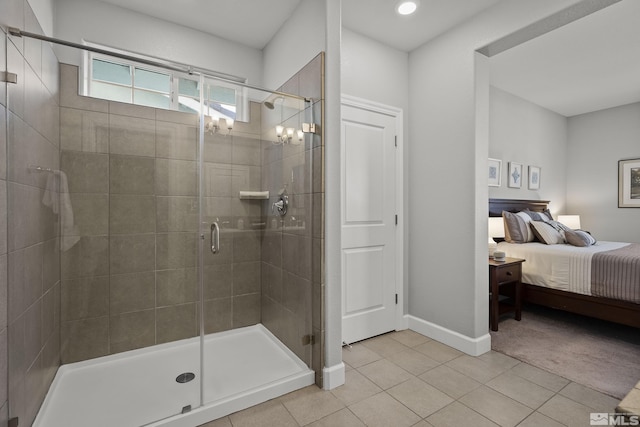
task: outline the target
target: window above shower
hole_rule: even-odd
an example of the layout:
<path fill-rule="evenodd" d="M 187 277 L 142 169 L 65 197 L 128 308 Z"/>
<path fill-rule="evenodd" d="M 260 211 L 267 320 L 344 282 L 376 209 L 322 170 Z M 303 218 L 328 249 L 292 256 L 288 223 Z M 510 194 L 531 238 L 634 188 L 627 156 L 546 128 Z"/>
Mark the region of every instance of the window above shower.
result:
<path fill-rule="evenodd" d="M 84 71 L 83 95 L 114 101 L 197 114 L 200 113 L 200 85 L 198 76 L 182 73 L 131 61 L 90 52 L 87 52 Z M 207 80 L 204 86 L 204 114 L 217 119 L 243 120 L 246 109 L 246 98 L 242 87 L 233 83 Z M 239 82 L 244 80 L 238 77 Z"/>

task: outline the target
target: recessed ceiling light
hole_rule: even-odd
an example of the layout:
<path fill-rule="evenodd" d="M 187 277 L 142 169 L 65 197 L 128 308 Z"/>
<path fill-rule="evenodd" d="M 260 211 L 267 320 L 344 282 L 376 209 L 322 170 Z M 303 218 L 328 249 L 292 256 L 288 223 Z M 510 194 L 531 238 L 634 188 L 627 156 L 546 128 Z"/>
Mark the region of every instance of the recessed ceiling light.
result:
<path fill-rule="evenodd" d="M 413 13 L 417 10 L 419 2 L 418 0 L 413 0 L 411 1 L 401 1 L 397 4 L 396 9 L 397 13 L 401 15 L 409 15 Z"/>

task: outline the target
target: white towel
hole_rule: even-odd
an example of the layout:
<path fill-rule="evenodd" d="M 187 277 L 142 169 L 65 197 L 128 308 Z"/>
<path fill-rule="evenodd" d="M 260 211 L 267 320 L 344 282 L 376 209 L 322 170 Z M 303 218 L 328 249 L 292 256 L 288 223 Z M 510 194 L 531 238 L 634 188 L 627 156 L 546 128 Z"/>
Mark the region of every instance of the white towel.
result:
<path fill-rule="evenodd" d="M 53 171 L 48 177 L 42 202 L 46 206 L 51 207 L 54 214 L 59 215 L 61 226 L 61 233 L 60 248 L 63 252 L 72 248 L 80 239 L 78 228 L 74 223 L 74 217 L 73 210 L 69 193 L 67 175 L 61 171 Z"/>

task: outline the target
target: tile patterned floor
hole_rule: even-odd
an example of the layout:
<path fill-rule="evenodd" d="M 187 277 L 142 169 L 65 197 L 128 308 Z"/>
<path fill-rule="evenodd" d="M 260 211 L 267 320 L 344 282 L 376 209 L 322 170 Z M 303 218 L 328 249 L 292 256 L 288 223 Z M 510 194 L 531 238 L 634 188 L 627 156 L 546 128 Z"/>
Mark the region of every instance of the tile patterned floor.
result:
<path fill-rule="evenodd" d="M 364 341 L 343 350 L 343 359 L 346 365 L 346 384 L 331 391 L 323 391 L 314 385 L 200 426 L 205 427 L 284 427 L 313 426 L 340 427 L 363 426 L 402 427 L 520 426 L 524 427 L 589 426 L 589 413 L 594 412 L 614 413 L 618 400 L 584 386 L 493 351 L 474 358 L 411 330 L 390 333 Z"/>

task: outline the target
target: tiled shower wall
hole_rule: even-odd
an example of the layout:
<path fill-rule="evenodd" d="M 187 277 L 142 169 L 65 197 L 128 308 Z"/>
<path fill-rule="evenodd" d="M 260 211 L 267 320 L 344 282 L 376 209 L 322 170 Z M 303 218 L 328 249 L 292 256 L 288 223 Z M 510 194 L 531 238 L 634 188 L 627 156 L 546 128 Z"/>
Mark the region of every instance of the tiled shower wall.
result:
<path fill-rule="evenodd" d="M 61 153 L 60 168 L 68 177 L 70 199 L 75 219 L 74 228 L 63 232 L 63 243 L 69 239 L 72 245 L 61 253 L 62 362 L 67 363 L 195 336 L 198 332 L 196 252 L 198 242 L 197 115 L 78 96 L 78 68 L 62 64 L 61 69 Z M 261 190 L 260 105 L 251 104 L 251 123 L 237 122 L 230 136 L 226 131 L 206 135 L 204 158 L 204 200 L 207 224 L 216 221 L 221 225 L 221 252 L 213 256 L 205 243 L 205 334 L 254 324 L 261 322 L 260 293 L 261 206 L 259 201 L 239 200 L 239 190 Z M 246 226 L 238 227 L 240 218 Z"/>
<path fill-rule="evenodd" d="M 0 299 L 3 303 L 0 310 L 0 402 L 4 402 L 0 414 L 0 423 L 6 425 L 7 416 L 19 418 L 20 425 L 31 425 L 60 363 L 60 292 L 58 216 L 54 211 L 58 197 L 55 177 L 52 173 L 33 170 L 31 165 L 58 170 L 59 129 L 58 84 L 58 63 L 50 45 L 36 40 L 10 37 L 7 42 L 2 32 L 0 70 L 4 71 L 5 51 L 7 59 L 6 69 L 17 75 L 17 84 L 1 84 L 0 97 L 0 152 Z M 23 28 L 28 31 L 43 34 L 28 3 L 24 1 L 0 1 L 0 24 Z M 7 396 L 10 409 L 7 414 Z"/>
<path fill-rule="evenodd" d="M 285 217 L 275 217 L 268 211 L 268 226 L 264 233 L 262 249 L 262 322 L 305 362 L 310 363 L 316 374 L 316 383 L 322 386 L 322 369 L 324 365 L 324 327 L 322 302 L 324 297 L 323 271 L 324 267 L 324 218 L 323 154 L 324 142 L 322 135 L 324 63 L 324 54 L 320 53 L 278 90 L 313 99 L 313 120 L 319 127 L 317 134 L 306 134 L 302 144 L 275 145 L 269 140 L 263 142 L 263 153 L 262 186 L 271 193 L 271 203 L 277 201 L 276 195 L 285 188 L 290 200 L 289 211 Z M 299 129 L 302 122 L 311 122 L 311 110 L 306 110 L 285 118 L 284 126 Z M 264 126 L 276 126 L 279 118 L 277 110 L 274 114 L 263 116 Z M 309 345 L 302 341 L 305 335 L 313 335 L 313 344 Z"/>

